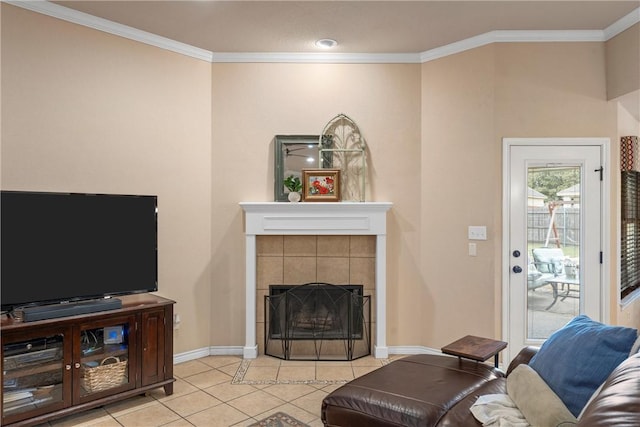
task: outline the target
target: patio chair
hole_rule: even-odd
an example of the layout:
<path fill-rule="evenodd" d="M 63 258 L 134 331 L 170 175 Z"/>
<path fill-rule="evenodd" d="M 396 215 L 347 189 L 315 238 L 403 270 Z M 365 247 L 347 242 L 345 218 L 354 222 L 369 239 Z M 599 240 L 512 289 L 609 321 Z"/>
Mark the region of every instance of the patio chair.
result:
<path fill-rule="evenodd" d="M 535 263 L 532 259 L 529 259 L 527 275 L 527 284 L 529 290 L 534 290 L 538 288 L 543 286 L 548 285 L 547 280 L 553 277 L 553 274 L 540 272 Z"/>
<path fill-rule="evenodd" d="M 539 272 L 545 274 L 551 274 L 556 277 L 565 274 L 564 270 L 565 262 L 567 258 L 561 248 L 536 248 L 532 250 L 532 252 L 534 265 Z"/>
<path fill-rule="evenodd" d="M 560 248 L 536 248 L 532 250 L 533 262 L 533 266 L 529 265 L 529 272 L 528 289 L 535 289 L 542 286 L 549 285 L 553 288 L 553 301 L 545 310 L 551 309 L 561 295 L 563 301 L 568 297 L 574 298 L 578 296 L 573 295 L 571 286 L 576 281 L 575 274 L 570 276 L 566 274 L 565 268 L 565 264 L 569 259 Z M 532 270 L 538 273 L 531 274 Z"/>
<path fill-rule="evenodd" d="M 550 286 L 552 291 L 552 301 L 545 309 L 545 311 L 549 310 L 558 300 L 558 285 L 554 282 L 549 282 L 555 277 L 553 273 L 544 272 L 540 272 L 536 266 L 535 262 L 531 259 L 529 259 L 527 282 L 528 287 L 528 291 L 534 291 L 539 288 L 545 286 Z"/>

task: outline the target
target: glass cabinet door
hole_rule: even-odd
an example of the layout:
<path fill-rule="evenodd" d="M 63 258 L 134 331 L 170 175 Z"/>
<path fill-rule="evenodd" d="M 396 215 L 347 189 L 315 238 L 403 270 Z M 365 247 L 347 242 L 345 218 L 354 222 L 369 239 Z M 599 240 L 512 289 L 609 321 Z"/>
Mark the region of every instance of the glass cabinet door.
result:
<path fill-rule="evenodd" d="M 80 378 L 79 397 L 82 398 L 106 391 L 122 391 L 122 388 L 131 388 L 135 386 L 135 376 L 131 369 L 132 362 L 131 357 L 135 353 L 133 347 L 135 341 L 132 335 L 135 327 L 134 319 L 125 318 L 118 321 L 105 324 L 83 326 L 80 331 Z"/>
<path fill-rule="evenodd" d="M 2 411 L 3 419 L 20 419 L 20 414 L 33 411 L 42 412 L 48 410 L 41 408 L 64 405 L 63 385 L 65 374 L 71 367 L 64 364 L 64 342 L 65 338 L 63 333 L 52 333 L 52 334 L 22 341 L 7 342 L 6 336 L 2 348 L 2 367 L 3 371 L 2 398 Z"/>

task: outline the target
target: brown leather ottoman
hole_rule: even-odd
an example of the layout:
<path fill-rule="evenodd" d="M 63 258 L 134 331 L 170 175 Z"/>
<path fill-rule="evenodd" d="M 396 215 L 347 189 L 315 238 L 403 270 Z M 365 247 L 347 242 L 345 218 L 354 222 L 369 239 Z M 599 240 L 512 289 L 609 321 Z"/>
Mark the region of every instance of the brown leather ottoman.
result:
<path fill-rule="evenodd" d="M 443 355 L 414 355 L 397 360 L 383 367 L 345 384 L 328 395 L 322 402 L 322 421 L 327 426 L 359 427 L 398 426 L 480 426 L 469 410 L 479 395 L 494 393 L 506 393 L 506 378 L 503 372 L 486 364 Z"/>

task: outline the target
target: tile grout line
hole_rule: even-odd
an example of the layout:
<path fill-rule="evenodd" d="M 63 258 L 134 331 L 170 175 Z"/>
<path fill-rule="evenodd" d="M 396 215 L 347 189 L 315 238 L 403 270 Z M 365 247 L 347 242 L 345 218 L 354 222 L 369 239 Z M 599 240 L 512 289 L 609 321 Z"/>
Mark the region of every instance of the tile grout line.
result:
<path fill-rule="evenodd" d="M 98 415 L 109 415 L 107 419 L 119 426 L 125 427 L 136 418 L 125 418 L 123 422 L 117 418 L 116 413 L 121 418 L 129 414 L 140 412 L 137 416 L 143 416 L 145 409 L 153 414 L 154 408 L 157 403 L 170 411 L 166 413 L 170 419 L 172 414 L 179 417 L 172 421 L 158 419 L 153 427 L 160 427 L 178 423 L 186 423 L 192 425 L 204 418 L 198 417 L 192 422 L 188 418 L 216 408 L 224 412 L 231 409 L 244 418 L 232 425 L 239 427 L 258 422 L 271 412 L 280 411 L 294 415 L 298 411 L 304 415 L 305 422 L 311 425 L 318 425 L 320 418 L 316 404 L 334 388 L 351 380 L 317 380 L 321 377 L 334 377 L 335 373 L 331 372 L 332 366 L 321 361 L 300 361 L 313 363 L 293 364 L 293 368 L 301 367 L 306 368 L 313 366 L 313 376 L 315 380 L 310 381 L 306 380 L 301 381 L 278 379 L 286 373 L 281 369 L 288 365 L 281 360 L 272 365 L 266 364 L 265 367 L 273 366 L 271 373 L 275 372 L 275 381 L 247 381 L 233 382 L 239 379 L 243 380 L 252 361 L 239 358 L 222 359 L 218 360 L 212 357 L 186 364 L 179 368 L 175 378 L 181 383 L 175 393 L 170 397 L 164 395 L 160 389 L 155 393 L 146 393 L 143 401 L 135 400 L 129 405 L 112 408 L 113 413 L 105 408 Z M 251 402 L 250 394 L 255 394 L 253 398 L 259 399 L 268 395 L 275 399 L 276 406 L 253 416 L 240 408 L 259 410 Z M 203 399 L 202 405 L 195 405 L 191 408 L 181 405 L 187 401 L 193 401 L 197 392 L 203 392 L 207 399 Z M 273 388 L 274 385 L 284 386 L 296 384 L 310 386 L 284 394 L 285 389 Z M 359 363 L 358 367 L 375 369 L 385 364 L 366 360 L 364 364 Z M 352 378 L 356 378 L 356 363 L 349 361 L 346 365 L 351 373 Z M 237 394 L 231 390 L 235 384 L 249 385 L 246 389 L 240 389 Z M 83 421 L 81 425 L 86 426 L 93 425 L 91 421 Z M 192 410 L 196 411 L 183 416 L 177 411 L 187 412 Z M 230 372 L 235 368 L 235 376 L 222 370 L 226 368 Z M 210 404 L 209 397 L 216 402 L 211 406 L 201 408 Z M 216 390 L 220 390 L 219 397 L 214 394 Z M 183 403 L 174 401 L 183 397 Z M 291 371 L 292 379 L 298 374 Z M 57 426 L 57 423 L 49 423 L 48 426 Z M 323 368 L 328 371 L 321 376 Z M 233 405 L 234 400 L 240 407 Z M 248 398 L 244 401 L 238 401 L 242 398 Z M 225 392 L 227 386 L 232 387 Z M 197 376 L 203 376 L 200 381 Z M 220 389 L 213 388 L 221 385 Z M 256 392 L 267 393 L 262 395 Z"/>

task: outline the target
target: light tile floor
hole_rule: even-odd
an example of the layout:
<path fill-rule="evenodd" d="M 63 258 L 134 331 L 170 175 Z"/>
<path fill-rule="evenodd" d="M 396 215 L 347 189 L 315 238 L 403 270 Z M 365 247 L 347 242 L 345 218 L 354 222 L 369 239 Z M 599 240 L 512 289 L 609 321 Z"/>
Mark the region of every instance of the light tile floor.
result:
<path fill-rule="evenodd" d="M 241 356 L 211 356 L 174 365 L 174 394 L 166 397 L 162 387 L 137 397 L 50 422 L 42 426 L 61 427 L 168 427 L 197 426 L 216 427 L 247 426 L 260 420 L 275 412 L 282 411 L 314 427 L 323 426 L 320 417 L 321 400 L 330 392 L 340 386 L 339 380 L 351 380 L 376 369 L 386 362 L 372 357 L 367 357 L 348 362 L 285 361 L 267 356 L 262 356 L 252 361 L 243 378 L 243 384 L 231 384 L 242 362 Z M 539 328 L 548 328 L 560 321 L 564 321 L 574 315 L 576 300 L 558 301 L 551 310 L 545 310 L 552 298 L 543 291 L 532 295 L 529 315 L 547 316 L 529 320 Z M 302 384 L 298 382 L 314 378 L 317 384 Z M 395 354 L 392 359 L 403 357 Z M 278 381 L 287 383 L 272 383 Z"/>
<path fill-rule="evenodd" d="M 247 426 L 260 420 L 277 411 L 282 411 L 314 427 L 323 426 L 320 417 L 321 400 L 329 393 L 341 384 L 326 384 L 338 380 L 350 380 L 380 367 L 384 362 L 369 356 L 349 362 L 284 361 L 263 355 L 252 362 L 245 374 L 243 382 L 252 382 L 256 384 L 231 384 L 242 361 L 241 356 L 211 356 L 174 365 L 174 394 L 166 397 L 162 387 L 137 397 L 50 422 L 44 426 L 65 427 L 69 426 L 94 427 L 160 427 L 204 426 L 209 427 Z M 293 382 L 313 378 L 320 381 L 315 384 L 302 384 Z M 292 383 L 263 384 L 274 380 Z"/>

